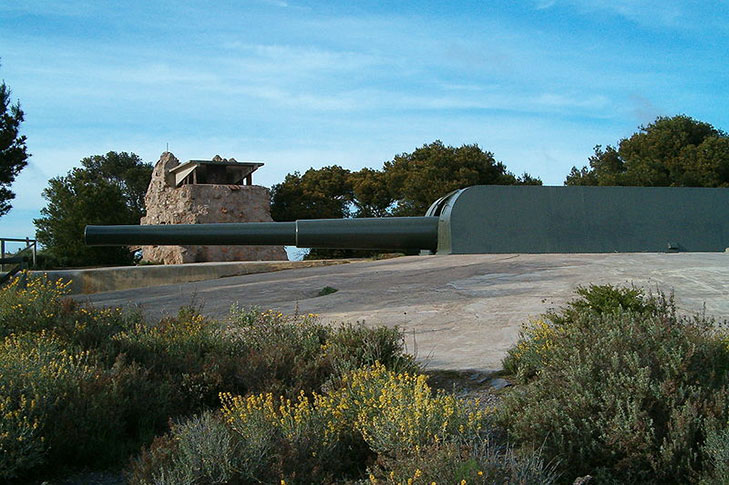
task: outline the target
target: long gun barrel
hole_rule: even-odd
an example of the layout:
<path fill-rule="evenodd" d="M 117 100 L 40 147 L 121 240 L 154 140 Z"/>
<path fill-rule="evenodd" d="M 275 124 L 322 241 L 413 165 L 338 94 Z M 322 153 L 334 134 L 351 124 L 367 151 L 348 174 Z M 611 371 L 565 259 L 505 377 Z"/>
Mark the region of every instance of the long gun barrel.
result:
<path fill-rule="evenodd" d="M 86 226 L 85 233 L 86 244 L 93 246 L 135 245 L 287 245 L 305 248 L 372 249 L 403 250 L 408 249 L 436 250 L 438 240 L 438 217 L 409 217 L 301 220 L 293 222 L 263 222 L 206 224 Z"/>

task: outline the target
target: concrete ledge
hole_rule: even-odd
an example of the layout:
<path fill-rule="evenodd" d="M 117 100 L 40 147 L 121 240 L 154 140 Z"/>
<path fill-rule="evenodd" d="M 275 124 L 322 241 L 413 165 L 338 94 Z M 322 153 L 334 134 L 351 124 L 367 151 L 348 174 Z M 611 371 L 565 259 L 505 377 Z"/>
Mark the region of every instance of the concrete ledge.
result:
<path fill-rule="evenodd" d="M 206 280 L 250 274 L 271 272 L 291 269 L 327 266 L 351 262 L 348 260 L 314 260 L 310 261 L 251 261 L 229 262 L 197 263 L 174 265 L 158 265 L 66 270 L 36 271 L 30 274 L 39 275 L 45 274 L 52 280 L 60 279 L 73 281 L 70 286 L 71 294 L 90 294 L 110 291 L 166 285 Z"/>

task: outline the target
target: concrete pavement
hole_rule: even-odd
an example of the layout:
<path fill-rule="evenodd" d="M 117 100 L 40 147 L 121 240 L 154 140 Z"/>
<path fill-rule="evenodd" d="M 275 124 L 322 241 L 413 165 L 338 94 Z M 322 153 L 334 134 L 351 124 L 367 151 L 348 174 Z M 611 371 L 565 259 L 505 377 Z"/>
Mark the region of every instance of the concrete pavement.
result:
<path fill-rule="evenodd" d="M 631 284 L 675 293 L 679 307 L 692 312 L 705 310 L 710 316 L 729 318 L 729 253 L 635 253 L 630 254 L 510 254 L 431 256 L 416 256 L 314 268 L 305 268 L 172 285 L 101 293 L 76 297 L 98 305 L 115 306 L 139 305 L 150 318 L 176 313 L 180 306 L 193 303 L 204 304 L 203 313 L 213 317 L 225 317 L 232 304 L 249 305 L 286 312 L 317 313 L 327 322 L 365 321 L 367 325 L 398 325 L 406 331 L 409 349 L 432 368 L 487 371 L 499 369 L 505 352 L 515 341 L 522 323 L 548 309 L 559 306 L 572 297 L 575 286 L 593 283 Z M 316 296 L 325 285 L 336 288 L 338 292 L 325 296 Z"/>

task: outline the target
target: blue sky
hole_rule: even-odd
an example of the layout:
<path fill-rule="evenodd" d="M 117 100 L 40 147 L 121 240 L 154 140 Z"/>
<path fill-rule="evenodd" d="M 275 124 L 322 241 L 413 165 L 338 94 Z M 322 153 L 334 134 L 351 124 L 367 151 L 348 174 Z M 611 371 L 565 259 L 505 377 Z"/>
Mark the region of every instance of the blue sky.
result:
<path fill-rule="evenodd" d="M 134 152 L 154 163 L 167 146 L 180 160 L 221 156 L 267 163 L 257 174 L 256 183 L 269 186 L 282 180 L 286 173 L 337 163 L 354 170 L 367 166 L 377 168 L 394 156 L 438 139 L 453 145 L 476 143 L 490 151 L 514 173 L 530 172 L 550 185 L 560 185 L 572 166 L 585 164 L 594 144 L 613 144 L 660 115 L 687 114 L 729 132 L 729 1 L 630 0 L 340 1 L 263 0 L 215 2 L 156 1 L 96 2 L 0 0 L 0 73 L 27 114 L 23 129 L 32 157 L 12 188 L 18 194 L 11 212 L 0 219 L 0 236 L 23 237 L 34 234 L 32 220 L 46 203 L 40 195 L 49 178 L 65 174 L 84 157 L 113 150 Z"/>

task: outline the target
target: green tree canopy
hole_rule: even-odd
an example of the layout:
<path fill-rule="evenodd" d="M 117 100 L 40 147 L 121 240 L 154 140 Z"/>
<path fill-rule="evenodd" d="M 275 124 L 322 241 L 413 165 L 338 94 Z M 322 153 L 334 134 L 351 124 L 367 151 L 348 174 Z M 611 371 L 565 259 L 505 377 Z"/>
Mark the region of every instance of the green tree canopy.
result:
<path fill-rule="evenodd" d="M 272 217 L 278 221 L 286 221 L 309 218 L 378 217 L 389 216 L 424 215 L 430 205 L 439 198 L 454 190 L 472 185 L 485 184 L 541 184 L 540 180 L 527 174 L 517 177 L 508 171 L 503 163 L 495 161 L 492 153 L 483 150 L 477 145 L 447 146 L 438 140 L 411 152 L 395 156 L 393 160 L 386 162 L 381 170 L 366 168 L 353 173 L 336 165 L 319 169 L 310 169 L 302 175 L 297 172 L 287 175 L 283 182 L 272 187 Z"/>
<path fill-rule="evenodd" d="M 134 257 L 127 247 L 87 247 L 83 241 L 84 227 L 88 224 L 138 224 L 144 213 L 144 194 L 151 178 L 152 166 L 143 162 L 136 154 L 123 152 L 110 152 L 105 155 L 100 155 L 84 158 L 81 162 L 83 168 L 74 168 L 66 176 L 50 179 L 48 187 L 42 192 L 49 205 L 41 210 L 42 217 L 33 221 L 37 228 L 37 238 L 53 256 L 66 265 L 81 266 L 100 264 L 130 264 Z"/>
<path fill-rule="evenodd" d="M 352 186 L 353 202 L 356 209 L 354 213 L 355 217 L 383 217 L 389 215 L 389 211 L 394 201 L 392 195 L 388 186 L 386 177 L 384 172 L 368 168 L 364 168 L 359 171 L 352 173 L 349 179 Z"/>
<path fill-rule="evenodd" d="M 588 159 L 589 165 L 578 169 L 574 167 L 566 179 L 565 185 L 611 185 L 729 187 L 729 136 L 711 125 L 683 115 L 671 117 L 659 117 L 651 124 L 640 127 L 638 132 L 619 142 L 618 147 L 608 146 L 604 149 L 599 145 L 595 147 L 593 155 Z"/>
<path fill-rule="evenodd" d="M 88 173 L 97 175 L 99 179 L 105 180 L 118 188 L 123 196 L 127 206 L 131 211 L 130 218 L 137 219 L 137 223 L 145 214 L 144 198 L 151 178 L 152 168 L 151 164 L 144 163 L 140 157 L 133 153 L 123 152 L 119 153 L 111 151 L 104 155 L 96 155 L 82 159 L 81 164 Z"/>
<path fill-rule="evenodd" d="M 6 214 L 12 207 L 10 201 L 16 196 L 9 188 L 21 170 L 27 165 L 29 156 L 26 149 L 26 137 L 19 134 L 19 128 L 24 119 L 24 114 L 18 101 L 12 106 L 10 99 L 11 92 L 3 81 L 0 85 L 0 216 Z"/>
<path fill-rule="evenodd" d="M 276 221 L 291 221 L 299 219 L 332 218 L 341 218 L 350 216 L 350 204 L 352 200 L 352 187 L 349 179 L 351 172 L 337 165 L 333 165 L 317 169 L 309 169 L 303 175 L 297 172 L 287 175 L 282 183 L 274 185 L 271 189 L 271 210 L 272 218 Z"/>
<path fill-rule="evenodd" d="M 541 181 L 527 174 L 517 177 L 507 170 L 504 164 L 495 160 L 491 152 L 485 151 L 475 144 L 466 144 L 459 147 L 447 146 L 438 140 L 430 144 L 424 145 L 411 153 L 405 153 L 395 156 L 393 160 L 385 163 L 383 169 L 389 190 L 394 200 L 394 206 L 391 211 L 392 215 L 403 216 L 415 216 L 424 215 L 430 205 L 439 198 L 454 190 L 474 185 L 498 185 L 531 184 L 541 185 Z"/>

